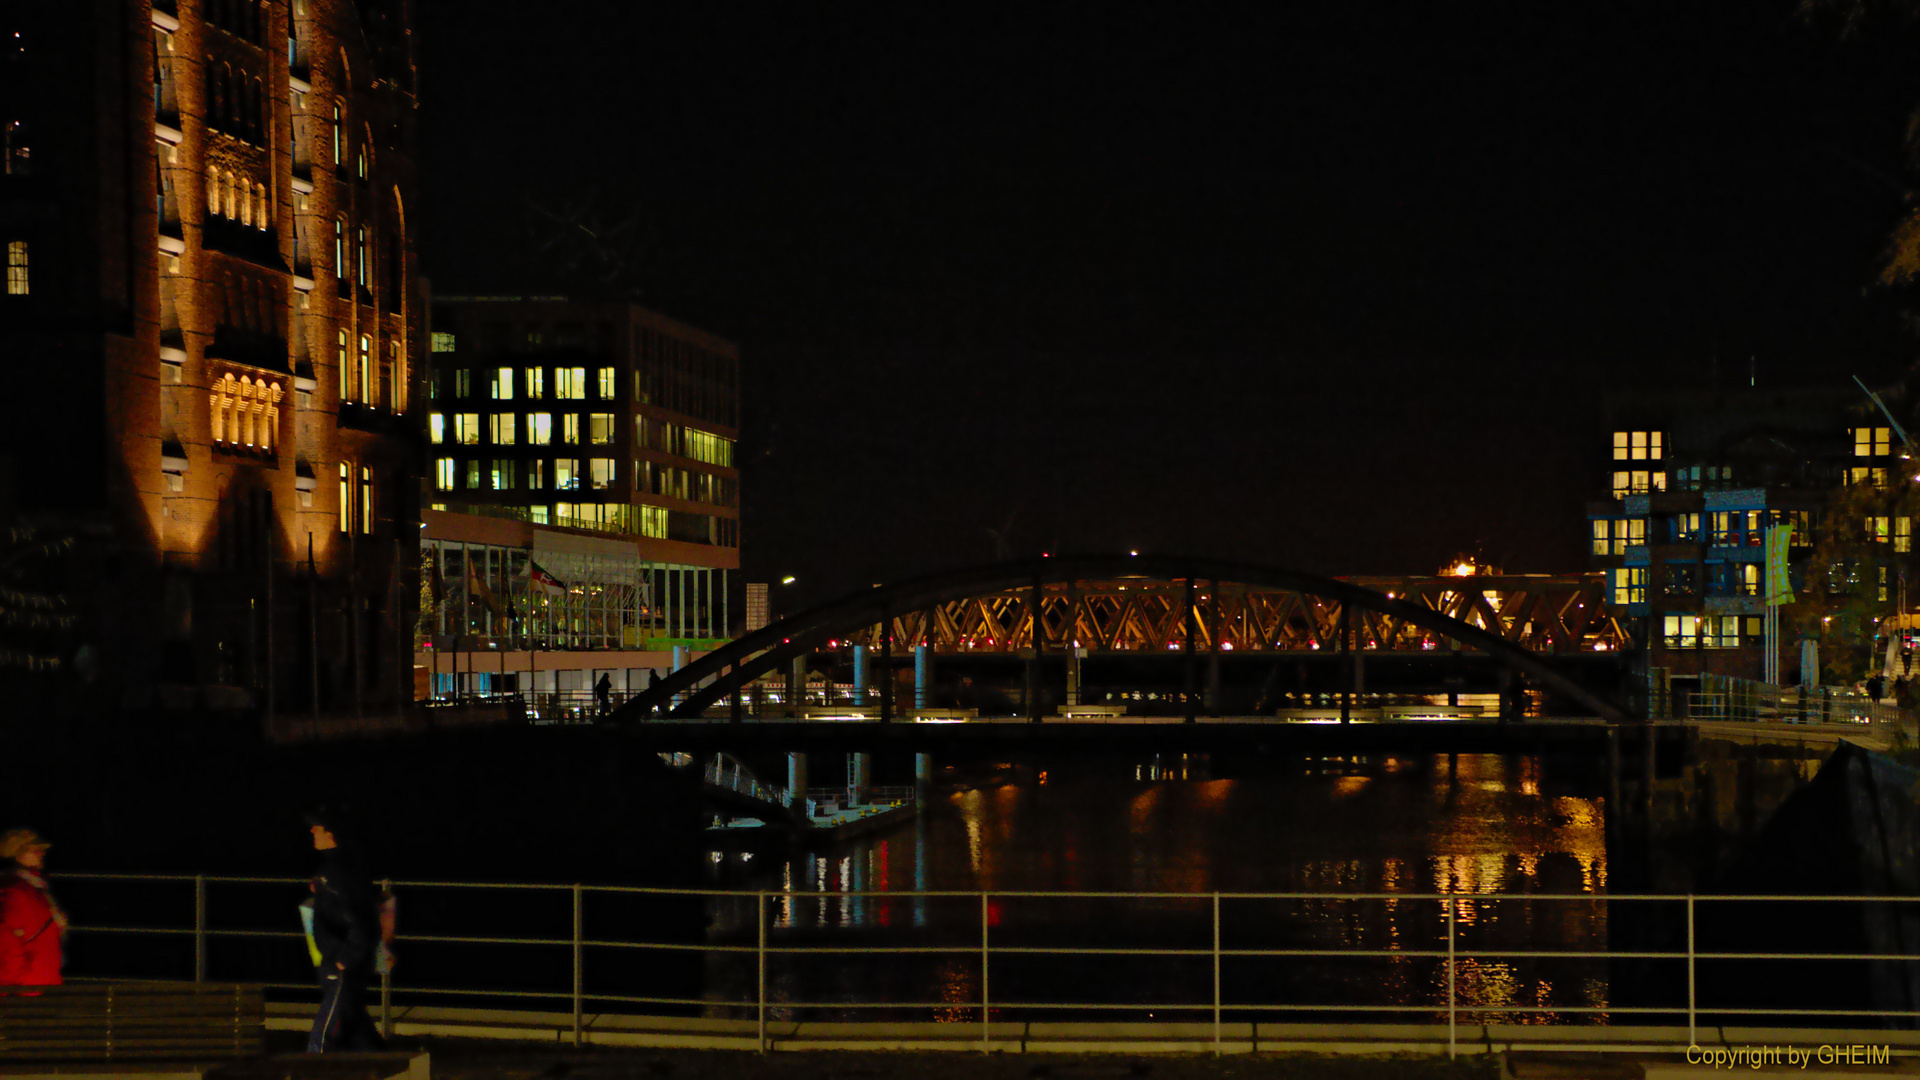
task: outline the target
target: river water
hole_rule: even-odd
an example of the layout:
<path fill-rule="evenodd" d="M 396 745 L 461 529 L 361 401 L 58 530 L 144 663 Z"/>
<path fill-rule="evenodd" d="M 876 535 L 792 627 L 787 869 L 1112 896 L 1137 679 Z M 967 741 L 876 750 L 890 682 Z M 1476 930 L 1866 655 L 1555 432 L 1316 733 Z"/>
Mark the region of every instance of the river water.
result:
<path fill-rule="evenodd" d="M 769 946 L 849 950 L 770 958 L 767 991 L 776 1018 L 979 1019 L 982 922 L 994 949 L 987 974 L 996 1019 L 1212 1019 L 1214 892 L 1379 893 L 1383 898 L 1222 899 L 1217 922 L 1223 949 L 1381 950 L 1392 956 L 1228 956 L 1218 970 L 1226 1016 L 1239 1019 L 1425 1021 L 1444 1016 L 1448 906 L 1459 952 L 1605 949 L 1608 913 L 1602 900 L 1489 899 L 1487 893 L 1603 895 L 1607 878 L 1604 804 L 1590 775 L 1525 754 L 1288 760 L 1228 779 L 1210 778 L 1228 767 L 1196 757 L 987 763 L 988 785 L 936 794 L 917 818 L 884 832 L 809 850 L 713 854 L 712 879 L 718 887 L 778 890 L 768 922 Z M 1606 1019 L 1607 965 L 1587 959 L 1464 956 L 1453 966 L 1456 994 L 1472 1020 Z M 751 953 L 709 959 L 706 992 L 712 1002 L 753 1001 L 758 977 Z M 724 901 L 710 910 L 710 941 L 751 945 L 755 936 L 752 903 Z M 999 896 L 898 898 L 884 894 L 947 890 L 1172 893 L 1155 899 Z M 1054 955 L 997 951 L 1041 947 L 1195 949 L 1200 955 L 1177 957 Z M 1053 1007 L 1065 1001 L 1116 1006 L 1104 1014 Z M 889 946 L 927 950 L 893 955 L 868 951 Z M 1421 893 L 1457 896 L 1450 901 L 1399 898 Z M 746 1015 L 716 1003 L 711 1015 Z"/>

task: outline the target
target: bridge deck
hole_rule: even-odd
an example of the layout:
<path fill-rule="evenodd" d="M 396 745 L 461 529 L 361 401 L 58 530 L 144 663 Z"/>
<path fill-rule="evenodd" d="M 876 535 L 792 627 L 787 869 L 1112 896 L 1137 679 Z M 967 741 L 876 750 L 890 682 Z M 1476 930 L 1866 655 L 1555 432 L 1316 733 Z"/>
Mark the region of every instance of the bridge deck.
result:
<path fill-rule="evenodd" d="M 784 718 L 645 721 L 628 727 L 634 735 L 660 747 L 687 750 L 753 747 L 784 750 L 882 750 L 890 748 L 919 751 L 1010 750 L 1251 749 L 1282 753 L 1437 752 L 1517 752 L 1542 749 L 1603 751 L 1610 724 L 1602 719 L 1573 717 L 1502 722 L 1490 720 L 1317 720 L 1289 721 L 1267 716 L 1198 717 L 1194 723 L 1161 717 L 1073 716 L 1032 721 L 1016 716 L 886 723 L 863 719 L 816 720 Z M 1679 730 L 1745 743 L 1832 747 L 1844 738 L 1881 751 L 1891 746 L 1891 732 L 1876 724 L 1665 721 L 1622 725 L 1632 734 L 1650 726 L 1662 732 Z"/>

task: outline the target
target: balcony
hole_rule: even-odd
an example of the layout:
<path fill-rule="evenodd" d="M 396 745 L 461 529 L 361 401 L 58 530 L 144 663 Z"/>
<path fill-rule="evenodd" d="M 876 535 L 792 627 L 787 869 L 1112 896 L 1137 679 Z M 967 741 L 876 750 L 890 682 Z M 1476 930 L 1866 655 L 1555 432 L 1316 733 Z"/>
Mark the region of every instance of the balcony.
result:
<path fill-rule="evenodd" d="M 229 326 L 217 327 L 213 340 L 204 351 L 206 358 L 220 360 L 280 375 L 291 375 L 287 339 Z"/>
<path fill-rule="evenodd" d="M 277 231 L 271 228 L 262 230 L 223 218 L 209 216 L 203 223 L 201 243 L 203 248 L 244 259 L 264 268 L 283 273 L 290 271 L 280 252 Z"/>

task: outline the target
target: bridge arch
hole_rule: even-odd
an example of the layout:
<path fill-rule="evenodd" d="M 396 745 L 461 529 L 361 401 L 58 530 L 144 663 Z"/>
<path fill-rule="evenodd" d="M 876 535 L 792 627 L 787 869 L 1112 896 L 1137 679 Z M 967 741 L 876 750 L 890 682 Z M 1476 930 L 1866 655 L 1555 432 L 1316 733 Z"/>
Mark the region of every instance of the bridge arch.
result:
<path fill-rule="evenodd" d="M 897 615 L 982 594 L 1095 578 L 1230 583 L 1294 591 L 1336 601 L 1343 607 L 1390 616 L 1482 652 L 1509 669 L 1566 696 L 1597 716 L 1617 721 L 1629 718 L 1625 709 L 1563 674 L 1531 651 L 1482 628 L 1424 606 L 1397 599 L 1360 585 L 1281 568 L 1211 559 L 1155 555 L 1123 556 L 1068 556 L 1006 562 L 935 573 L 851 593 L 766 626 L 696 660 L 613 711 L 613 721 L 656 715 L 662 706 L 679 700 L 668 716 L 693 716 L 768 672 L 780 670 L 795 657 L 812 652 L 821 645 Z"/>

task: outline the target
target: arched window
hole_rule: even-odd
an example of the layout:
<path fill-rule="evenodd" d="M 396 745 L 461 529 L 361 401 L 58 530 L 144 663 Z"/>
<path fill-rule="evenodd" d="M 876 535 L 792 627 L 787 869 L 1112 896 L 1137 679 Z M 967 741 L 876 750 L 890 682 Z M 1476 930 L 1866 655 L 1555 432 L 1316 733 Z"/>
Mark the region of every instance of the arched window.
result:
<path fill-rule="evenodd" d="M 334 223 L 334 261 L 333 268 L 336 278 L 345 279 L 348 275 L 348 266 L 346 256 L 344 219 L 337 217 Z"/>
<path fill-rule="evenodd" d="M 331 133 L 332 164 L 337 167 L 343 163 L 344 153 L 343 109 L 341 104 L 336 101 L 333 106 L 332 110 Z"/>
<path fill-rule="evenodd" d="M 209 215 L 216 216 L 220 215 L 220 194 L 221 188 L 220 171 L 216 166 L 208 169 L 206 180 L 207 206 Z"/>
<path fill-rule="evenodd" d="M 236 216 L 236 187 L 237 183 L 235 174 L 229 170 L 224 173 L 224 216 L 233 220 Z"/>
<path fill-rule="evenodd" d="M 239 184 L 239 220 L 242 224 L 251 225 L 253 221 L 253 192 L 251 183 L 243 182 Z"/>
<path fill-rule="evenodd" d="M 205 120 L 211 126 L 220 127 L 226 109 L 225 87 L 221 78 L 220 69 L 210 57 L 206 64 L 206 80 L 208 103 Z"/>
<path fill-rule="evenodd" d="M 352 502 L 350 494 L 350 480 L 349 465 L 342 461 L 338 467 L 339 523 L 339 532 L 346 533 L 350 531 L 350 520 L 352 508 Z"/>
<path fill-rule="evenodd" d="M 256 217 L 255 223 L 256 227 L 262 230 L 269 228 L 272 223 L 265 184 L 255 184 L 255 193 Z"/>
<path fill-rule="evenodd" d="M 366 229 L 363 225 L 356 228 L 357 283 L 363 289 L 369 287 L 368 274 L 368 261 Z"/>
<path fill-rule="evenodd" d="M 373 404 L 376 400 L 372 383 L 371 356 L 371 340 L 368 334 L 360 334 L 359 339 L 358 364 L 357 368 L 358 400 L 364 403 Z"/>
<path fill-rule="evenodd" d="M 369 467 L 363 465 L 360 469 L 359 479 L 361 500 L 360 511 L 360 532 L 365 535 L 371 535 L 374 516 L 373 489 Z"/>

